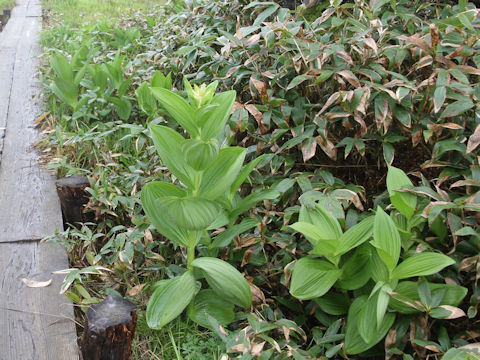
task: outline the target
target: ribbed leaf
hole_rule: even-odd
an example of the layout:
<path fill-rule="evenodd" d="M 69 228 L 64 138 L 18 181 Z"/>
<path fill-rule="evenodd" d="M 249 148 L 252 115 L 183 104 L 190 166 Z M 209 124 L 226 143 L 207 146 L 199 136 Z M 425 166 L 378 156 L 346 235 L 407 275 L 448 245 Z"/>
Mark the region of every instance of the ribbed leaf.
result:
<path fill-rule="evenodd" d="M 249 308 L 252 300 L 252 296 L 249 284 L 243 276 L 230 264 L 220 259 L 208 257 L 196 258 L 191 265 L 202 270 L 209 285 L 215 293 L 223 299 L 237 305 L 245 308 Z"/>
<path fill-rule="evenodd" d="M 390 272 L 394 269 L 398 262 L 399 256 L 400 255 L 401 241 L 400 236 L 396 227 L 391 218 L 383 211 L 381 207 L 378 207 L 375 217 L 374 224 L 374 240 L 370 243 L 375 246 L 380 257 L 387 267 Z"/>
<path fill-rule="evenodd" d="M 328 239 L 324 238 L 325 234 L 314 225 L 310 223 L 306 222 L 297 222 L 289 226 L 291 228 L 298 232 L 302 233 L 313 246 L 316 251 L 315 253 L 319 255 L 329 255 L 334 253 L 336 249 L 337 242 L 336 240 Z"/>
<path fill-rule="evenodd" d="M 359 316 L 357 322 L 357 326 L 359 333 L 363 340 L 366 344 L 372 343 L 377 336 L 378 331 L 377 322 L 377 305 L 380 293 L 380 291 L 378 291 L 369 297 L 366 302 L 362 308 Z"/>
<path fill-rule="evenodd" d="M 152 94 L 156 97 L 159 102 L 178 123 L 193 137 L 199 136 L 199 131 L 194 117 L 195 111 L 183 98 L 169 90 L 162 88 L 158 88 L 152 87 L 151 90 Z"/>
<path fill-rule="evenodd" d="M 342 231 L 340 225 L 336 219 L 327 211 L 322 207 L 318 205 L 316 206 L 314 211 L 308 209 L 306 206 L 302 205 L 299 216 L 299 222 L 307 222 L 313 224 L 323 235 L 322 239 L 337 240 L 342 236 Z"/>
<path fill-rule="evenodd" d="M 352 249 L 360 245 L 366 241 L 372 236 L 373 232 L 374 216 L 369 216 L 363 220 L 346 231 L 340 238 L 339 243 L 340 243 L 335 255 L 341 255 L 346 253 Z"/>
<path fill-rule="evenodd" d="M 402 192 L 397 192 L 396 190 L 404 188 L 413 188 L 413 184 L 405 173 L 400 169 L 396 168 L 392 166 L 389 166 L 387 176 L 387 187 L 389 194 L 391 202 L 399 212 L 408 218 L 412 216 L 414 212 L 416 207 L 417 199 L 415 195 L 410 193 Z"/>
<path fill-rule="evenodd" d="M 358 327 L 357 327 L 359 315 L 368 300 L 367 296 L 362 296 L 355 299 L 355 300 L 350 307 L 348 314 L 347 321 L 345 339 L 345 349 L 348 354 L 355 355 L 360 353 L 372 347 L 383 339 L 395 320 L 395 315 L 391 313 L 386 313 L 383 321 L 374 338 L 371 342 L 367 343 L 363 340 L 358 331 Z M 375 316 L 372 320 L 375 326 Z"/>
<path fill-rule="evenodd" d="M 147 306 L 146 316 L 148 327 L 155 329 L 159 329 L 161 328 L 181 314 L 186 307 L 193 299 L 195 292 L 195 279 L 191 272 L 187 271 L 182 276 L 169 280 L 157 287 L 151 297 Z"/>
<path fill-rule="evenodd" d="M 50 65 L 54 70 L 57 76 L 67 82 L 72 83 L 74 82 L 74 77 L 71 64 L 66 57 L 59 52 L 58 51 L 55 55 L 50 57 Z"/>
<path fill-rule="evenodd" d="M 190 230 L 199 230 L 206 229 L 211 224 L 212 224 L 219 214 L 221 209 L 219 205 L 212 201 L 195 197 L 187 197 L 168 196 L 158 199 L 156 202 L 160 210 L 170 218 L 177 226 Z"/>
<path fill-rule="evenodd" d="M 303 257 L 295 263 L 291 279 L 290 292 L 293 296 L 301 300 L 307 300 L 322 296 L 329 290 L 341 275 L 342 271 L 337 269 L 330 263 L 326 261 L 308 257 Z"/>
<path fill-rule="evenodd" d="M 157 103 L 150 90 L 147 83 L 143 82 L 136 90 L 135 92 L 137 96 L 137 100 L 139 108 L 149 116 L 154 114 L 157 108 Z"/>
<path fill-rule="evenodd" d="M 159 199 L 169 196 L 174 196 L 181 197 L 186 195 L 185 191 L 172 184 L 161 182 L 150 182 L 143 187 L 141 193 L 141 202 L 144 210 L 148 218 L 159 232 L 177 245 L 181 245 L 186 246 L 188 243 L 188 231 L 179 227 L 167 217 L 157 203 Z"/>
<path fill-rule="evenodd" d="M 203 123 L 201 127 L 201 136 L 204 141 L 214 138 L 217 138 L 225 126 L 232 109 L 236 96 L 236 92 L 232 90 L 215 95 L 209 104 L 210 105 L 216 105 L 212 112 L 210 113 L 208 118 Z"/>
<path fill-rule="evenodd" d="M 172 129 L 165 126 L 157 125 L 152 125 L 150 129 L 156 149 L 162 161 L 174 175 L 188 187 L 192 187 L 193 185 L 191 177 L 194 171 L 185 161 L 181 149 L 186 140 L 182 136 Z"/>
<path fill-rule="evenodd" d="M 342 274 L 338 281 L 338 285 L 343 289 L 348 290 L 355 290 L 360 288 L 367 283 L 371 276 L 371 258 L 372 260 L 371 247 L 367 244 L 366 244 L 356 249 L 354 253 L 342 266 Z"/>
<path fill-rule="evenodd" d="M 406 259 L 395 268 L 392 273 L 392 279 L 404 279 L 416 276 L 424 276 L 433 274 L 438 272 L 444 268 L 455 263 L 455 261 L 444 254 L 429 252 L 424 253 L 416 254 Z"/>
<path fill-rule="evenodd" d="M 347 313 L 350 305 L 350 301 L 349 297 L 345 294 L 333 293 L 328 293 L 323 296 L 314 300 L 321 310 L 331 315 L 342 315 Z"/>
<path fill-rule="evenodd" d="M 59 77 L 58 76 L 50 86 L 51 89 L 55 94 L 59 98 L 68 105 L 74 109 L 75 109 L 77 104 L 79 91 L 77 86 L 73 82 L 67 81 Z"/>
<path fill-rule="evenodd" d="M 200 291 L 195 297 L 194 302 L 194 306 L 188 308 L 187 313 L 190 318 L 198 324 L 209 329 L 211 326 L 207 316 L 215 318 L 219 324 L 226 326 L 234 320 L 235 316 L 233 304 L 225 301 L 212 290 L 208 289 Z"/>
<path fill-rule="evenodd" d="M 245 157 L 246 149 L 238 147 L 228 147 L 230 148 L 221 149 L 217 158 L 213 164 L 205 170 L 201 182 L 199 189 L 199 196 L 210 200 L 214 200 L 225 193 L 230 187 L 239 173 Z"/>

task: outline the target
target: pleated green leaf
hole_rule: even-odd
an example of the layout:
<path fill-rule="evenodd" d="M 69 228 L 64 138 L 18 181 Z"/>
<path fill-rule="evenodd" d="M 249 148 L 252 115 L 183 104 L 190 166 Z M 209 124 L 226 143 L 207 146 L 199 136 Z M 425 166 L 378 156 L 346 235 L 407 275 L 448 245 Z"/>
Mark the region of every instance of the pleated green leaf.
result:
<path fill-rule="evenodd" d="M 348 314 L 347 321 L 345 339 L 345 349 L 348 354 L 355 355 L 363 352 L 374 346 L 383 339 L 393 324 L 395 319 L 395 315 L 391 313 L 386 313 L 381 325 L 375 334 L 374 338 L 368 343 L 364 341 L 358 330 L 358 322 L 360 313 L 366 304 L 368 297 L 366 296 L 363 296 L 356 298 L 350 307 Z M 374 314 L 372 320 L 374 325 L 376 325 L 375 316 Z"/>
<path fill-rule="evenodd" d="M 350 305 L 350 301 L 349 297 L 345 294 L 335 293 L 327 293 L 321 297 L 314 300 L 321 310 L 331 315 L 342 315 L 347 314 Z"/>
<path fill-rule="evenodd" d="M 215 318 L 220 325 L 226 326 L 234 320 L 235 316 L 233 303 L 227 302 L 220 297 L 211 289 L 206 289 L 200 291 L 195 297 L 193 307 L 189 307 L 187 311 L 188 316 L 199 325 L 207 328 L 211 328 L 211 324 L 207 317 L 209 316 Z"/>
<path fill-rule="evenodd" d="M 397 192 L 396 190 L 400 189 L 409 188 L 413 188 L 413 184 L 408 177 L 402 170 L 392 166 L 389 166 L 388 169 L 386 183 L 391 202 L 399 212 L 408 218 L 412 216 L 415 210 L 417 201 L 417 197 L 413 194 L 405 192 Z"/>
<path fill-rule="evenodd" d="M 312 224 L 323 234 L 322 239 L 337 240 L 342 236 L 342 230 L 336 218 L 335 218 L 327 211 L 322 207 L 318 205 L 316 206 L 314 211 L 310 210 L 306 206 L 302 205 L 299 216 L 299 222 L 307 222 Z"/>
<path fill-rule="evenodd" d="M 172 173 L 175 176 L 188 187 L 192 187 L 193 183 L 191 178 L 194 171 L 185 161 L 182 151 L 182 147 L 186 140 L 182 136 L 172 129 L 168 127 L 160 125 L 152 125 L 150 129 L 156 149 L 162 161 Z"/>
<path fill-rule="evenodd" d="M 394 269 L 398 262 L 400 254 L 401 240 L 398 230 L 390 217 L 385 213 L 381 207 L 378 206 L 374 221 L 374 240 L 370 243 L 376 247 L 378 254 L 387 267 L 390 272 Z"/>
<path fill-rule="evenodd" d="M 156 202 L 160 210 L 170 218 L 177 226 L 190 230 L 200 230 L 208 228 L 210 224 L 212 224 L 220 213 L 221 208 L 218 204 L 212 201 L 195 197 L 188 197 L 169 196 L 158 199 Z"/>
<path fill-rule="evenodd" d="M 341 275 L 342 271 L 337 269 L 330 263 L 326 261 L 308 257 L 303 257 L 295 263 L 291 279 L 290 292 L 293 296 L 301 300 L 307 300 L 322 296 L 329 290 Z"/>
<path fill-rule="evenodd" d="M 152 295 L 147 306 L 146 316 L 148 327 L 155 329 L 160 329 L 181 314 L 183 311 L 192 300 L 195 294 L 195 280 L 193 275 L 190 271 L 186 271 L 182 276 L 169 280 L 158 286 Z"/>
<path fill-rule="evenodd" d="M 444 254 L 429 252 L 416 254 L 408 258 L 401 263 L 392 271 L 392 279 L 404 279 L 416 276 L 424 276 L 436 273 L 442 270 L 442 269 L 455 263 L 455 261 Z"/>
<path fill-rule="evenodd" d="M 360 288 L 367 283 L 371 276 L 371 262 L 372 257 L 370 245 L 366 244 L 356 249 L 352 256 L 349 257 L 342 266 L 342 274 L 337 283 L 343 290 L 355 290 Z"/>
<path fill-rule="evenodd" d="M 325 235 L 319 228 L 312 224 L 307 222 L 297 222 L 289 226 L 291 228 L 298 232 L 302 233 L 313 246 L 315 250 L 315 254 L 320 255 L 328 255 L 332 254 L 336 251 L 337 241 L 333 239 L 325 239 L 324 237 Z"/>
<path fill-rule="evenodd" d="M 374 216 L 369 216 L 360 222 L 349 229 L 340 237 L 339 242 L 340 243 L 336 251 L 335 255 L 342 255 L 346 253 L 352 249 L 362 244 L 366 241 L 372 236 L 373 232 Z"/>
<path fill-rule="evenodd" d="M 150 87 L 152 93 L 156 98 L 159 102 L 176 121 L 193 137 L 199 136 L 199 130 L 195 121 L 195 112 L 193 108 L 183 98 L 171 91 L 163 88 Z"/>
<path fill-rule="evenodd" d="M 208 257 L 196 258 L 191 265 L 202 270 L 208 283 L 214 292 L 223 299 L 237 305 L 245 308 L 249 308 L 251 304 L 252 298 L 250 287 L 248 283 L 238 270 L 228 263 L 220 259 Z"/>
<path fill-rule="evenodd" d="M 186 195 L 185 191 L 178 187 L 172 184 L 161 182 L 150 182 L 143 187 L 141 193 L 141 200 L 142 206 L 147 216 L 151 222 L 160 233 L 177 245 L 187 246 L 188 242 L 188 230 L 181 228 L 168 218 L 157 203 L 161 199 L 170 196 L 182 197 Z"/>
<path fill-rule="evenodd" d="M 78 87 L 73 82 L 64 80 L 63 78 L 57 77 L 50 85 L 51 90 L 56 94 L 58 98 L 74 109 L 76 108 L 77 104 L 79 91 Z"/>
<path fill-rule="evenodd" d="M 201 136 L 204 141 L 209 140 L 213 138 L 217 138 L 225 126 L 232 109 L 235 99 L 237 93 L 233 90 L 221 93 L 214 96 L 208 105 L 215 105 L 214 109 L 209 114 L 208 118 L 202 121 L 201 128 Z"/>
<path fill-rule="evenodd" d="M 204 171 L 199 190 L 198 195 L 203 198 L 214 200 L 224 194 L 235 180 L 238 175 L 244 160 L 246 153 L 246 149 L 238 147 L 230 147 L 221 150 L 213 164 Z"/>

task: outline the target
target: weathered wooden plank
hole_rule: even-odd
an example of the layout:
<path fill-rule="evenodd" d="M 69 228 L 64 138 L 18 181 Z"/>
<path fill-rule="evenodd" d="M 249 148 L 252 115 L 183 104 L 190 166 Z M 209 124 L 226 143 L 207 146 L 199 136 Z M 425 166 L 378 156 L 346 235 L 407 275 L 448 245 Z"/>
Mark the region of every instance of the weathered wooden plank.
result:
<path fill-rule="evenodd" d="M 0 334 L 0 359 L 9 360 L 71 360 L 78 359 L 74 324 L 71 319 L 73 315 L 72 306 L 66 297 L 59 295 L 59 290 L 64 276 L 51 274 L 55 271 L 68 268 L 67 258 L 62 248 L 49 244 L 33 242 L 0 243 L 0 322 L 2 330 Z M 39 281 L 44 281 L 52 279 L 52 285 L 41 288 L 29 288 L 22 282 L 22 278 Z"/>
<path fill-rule="evenodd" d="M 37 155 L 32 148 L 39 138 L 39 133 L 34 127 L 34 121 L 41 111 L 36 100 L 39 93 L 37 74 L 37 57 L 40 51 L 38 45 L 39 17 L 22 17 L 17 15 L 23 13 L 15 8 L 12 17 L 14 27 L 21 30 L 16 48 L 12 87 L 11 87 L 2 156 L 0 167 L 0 215 L 0 242 L 31 240 L 40 239 L 49 235 L 62 226 L 61 213 L 57 196 L 55 192 L 54 177 L 37 163 Z M 19 1 L 21 8 L 26 8 L 28 1 Z M 11 44 L 10 40 L 6 39 L 7 43 Z M 16 32 L 11 35 L 17 36 Z"/>

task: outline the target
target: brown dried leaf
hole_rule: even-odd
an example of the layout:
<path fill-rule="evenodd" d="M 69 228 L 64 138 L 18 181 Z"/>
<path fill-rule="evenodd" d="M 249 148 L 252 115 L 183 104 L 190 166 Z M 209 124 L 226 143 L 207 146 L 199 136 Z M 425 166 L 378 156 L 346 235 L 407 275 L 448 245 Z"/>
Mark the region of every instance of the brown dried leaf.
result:
<path fill-rule="evenodd" d="M 261 39 L 261 35 L 259 34 L 255 34 L 253 35 L 247 39 L 247 41 L 243 44 L 247 47 L 256 43 Z"/>
<path fill-rule="evenodd" d="M 349 54 L 347 52 L 343 51 L 337 51 L 336 54 L 337 55 L 345 61 L 351 65 L 354 65 L 353 61 Z"/>
<path fill-rule="evenodd" d="M 474 75 L 480 75 L 480 69 L 472 67 L 473 66 L 463 65 L 457 65 L 456 68 L 458 69 L 462 69 L 464 73 L 466 73 Z"/>
<path fill-rule="evenodd" d="M 340 93 L 338 92 L 336 92 L 330 96 L 327 101 L 317 115 L 317 116 L 322 114 L 327 108 L 338 100 L 340 96 Z"/>
<path fill-rule="evenodd" d="M 480 143 L 480 125 L 478 125 L 475 130 L 473 134 L 470 137 L 467 144 L 467 148 L 466 152 L 467 154 L 473 151 L 477 148 Z"/>
<path fill-rule="evenodd" d="M 439 31 L 435 24 L 430 24 L 430 32 L 431 42 L 432 48 L 434 48 L 438 45 L 439 41 Z"/>
<path fill-rule="evenodd" d="M 426 52 L 429 53 L 431 52 L 431 48 L 429 44 L 424 40 L 420 38 L 418 34 L 415 34 L 415 35 L 408 37 L 404 35 L 398 36 L 397 38 L 411 44 L 415 45 Z"/>
<path fill-rule="evenodd" d="M 356 76 L 352 73 L 351 72 L 342 70 L 343 71 L 338 71 L 335 73 L 341 76 L 346 80 L 353 86 L 358 88 L 359 87 L 361 86 L 360 82 Z"/>
<path fill-rule="evenodd" d="M 359 134 L 361 139 L 367 132 L 367 128 L 366 124 L 361 115 L 357 112 L 354 115 L 354 120 L 361 125 L 361 130 Z"/>
<path fill-rule="evenodd" d="M 480 351 L 480 342 L 476 342 L 478 343 L 474 343 L 462 346 L 459 349 L 473 350 Z"/>
<path fill-rule="evenodd" d="M 235 36 L 238 40 L 242 40 L 244 37 L 244 36 L 241 29 L 240 24 L 241 23 L 237 23 Z"/>
<path fill-rule="evenodd" d="M 264 346 L 266 342 L 265 340 L 264 342 L 257 344 L 254 345 L 251 350 L 251 355 L 256 356 L 260 356 L 262 352 Z"/>
<path fill-rule="evenodd" d="M 249 248 L 251 249 L 247 249 L 244 254 L 241 265 L 241 267 L 245 266 L 248 262 L 250 258 L 254 255 L 253 249 Z"/>
<path fill-rule="evenodd" d="M 395 344 L 397 340 L 397 330 L 393 329 L 391 329 L 388 333 L 388 334 L 385 340 L 385 350 L 387 350 Z"/>
<path fill-rule="evenodd" d="M 316 23 L 319 25 L 326 21 L 335 11 L 335 8 L 333 7 L 329 7 L 323 12 L 320 18 L 316 20 Z"/>
<path fill-rule="evenodd" d="M 261 134 L 265 134 L 268 130 L 264 124 L 263 123 L 263 114 L 259 111 L 255 105 L 251 104 L 245 106 L 245 109 L 254 117 L 257 122 L 261 132 Z"/>
<path fill-rule="evenodd" d="M 38 281 L 30 279 L 24 278 L 19 279 L 28 287 L 33 288 L 42 288 L 51 285 L 52 281 L 52 279 L 50 279 L 46 281 Z"/>
<path fill-rule="evenodd" d="M 268 98 L 267 89 L 265 82 L 255 79 L 251 76 L 249 83 L 250 91 L 253 97 L 255 96 L 253 90 L 254 87 L 258 93 L 263 104 L 267 102 L 268 102 Z"/>
<path fill-rule="evenodd" d="M 447 123 L 439 124 L 441 127 L 450 129 L 455 130 L 459 130 L 464 129 L 464 127 L 458 124 L 449 122 Z"/>
<path fill-rule="evenodd" d="M 228 70 L 224 78 L 228 78 L 234 74 L 237 70 L 241 68 L 242 65 L 238 65 L 238 66 L 233 67 Z"/>
<path fill-rule="evenodd" d="M 315 140 L 310 140 L 312 141 L 307 141 L 306 143 L 302 145 L 301 149 L 303 157 L 303 161 L 306 162 L 312 158 L 315 155 L 316 151 L 316 146 L 317 144 Z"/>
<path fill-rule="evenodd" d="M 373 50 L 374 50 L 374 53 L 377 54 L 378 50 L 377 44 L 373 38 L 368 38 L 364 39 L 364 44 Z"/>
<path fill-rule="evenodd" d="M 412 134 L 412 146 L 415 148 L 422 140 L 423 136 L 423 132 L 421 129 Z"/>
<path fill-rule="evenodd" d="M 142 284 L 140 284 L 133 287 L 128 290 L 127 291 L 127 295 L 132 296 L 136 296 L 140 294 L 145 286 L 146 286 L 146 283 Z"/>
<path fill-rule="evenodd" d="M 439 307 L 444 309 L 450 312 L 450 315 L 443 319 L 455 319 L 457 318 L 466 316 L 465 312 L 461 309 L 453 306 L 447 305 L 440 305 Z"/>
<path fill-rule="evenodd" d="M 262 75 L 270 79 L 273 79 L 275 76 L 272 72 L 268 71 L 266 71 L 262 73 Z"/>
<path fill-rule="evenodd" d="M 424 347 L 429 350 L 437 353 L 440 353 L 441 351 L 438 347 L 432 344 L 428 344 L 430 345 L 425 345 Z"/>
<path fill-rule="evenodd" d="M 325 139 L 321 136 L 317 136 L 316 139 L 317 142 L 327 156 L 333 160 L 337 160 L 337 149 L 335 145 L 327 138 Z"/>
<path fill-rule="evenodd" d="M 259 305 L 260 304 L 264 304 L 266 300 L 265 297 L 265 296 L 261 289 L 249 281 L 249 284 L 252 295 L 252 303 L 255 304 Z"/>

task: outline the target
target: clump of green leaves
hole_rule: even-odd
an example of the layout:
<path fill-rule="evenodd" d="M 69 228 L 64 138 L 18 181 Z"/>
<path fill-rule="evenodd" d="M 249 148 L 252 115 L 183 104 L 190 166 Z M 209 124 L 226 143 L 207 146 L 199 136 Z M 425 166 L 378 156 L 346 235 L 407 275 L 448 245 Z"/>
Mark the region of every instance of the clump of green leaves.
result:
<path fill-rule="evenodd" d="M 316 299 L 318 306 L 327 313 L 337 315 L 348 313 L 345 337 L 345 351 L 349 354 L 358 354 L 372 347 L 385 337 L 395 321 L 395 313 L 408 314 L 423 312 L 434 318 L 454 318 L 466 315 L 462 310 L 455 308 L 467 293 L 465 288 L 454 285 L 428 283 L 424 280 L 417 283 L 403 280 L 415 277 L 422 277 L 434 274 L 456 262 L 445 254 L 429 251 L 405 254 L 403 261 L 400 261 L 401 250 L 404 246 L 400 232 L 392 218 L 379 206 L 374 216 L 369 216 L 343 233 L 341 226 L 337 219 L 321 206 L 317 204 L 314 209 L 309 209 L 304 204 L 300 211 L 299 222 L 292 224 L 291 228 L 302 233 L 313 246 L 307 257 L 303 257 L 295 263 L 291 279 L 290 291 L 293 296 L 302 300 Z M 389 190 L 392 202 L 405 218 L 411 219 L 416 209 L 416 199 L 414 195 L 396 191 L 405 186 L 412 185 L 402 170 L 390 166 L 388 176 Z M 361 289 L 369 295 L 356 296 L 351 304 L 348 291 Z M 333 286 L 337 289 L 339 293 L 327 293 Z M 389 307 L 394 311 L 387 311 Z"/>
<path fill-rule="evenodd" d="M 208 326 L 207 314 L 214 317 L 223 325 L 234 320 L 234 304 L 249 309 L 252 299 L 248 283 L 232 265 L 220 259 L 206 256 L 195 259 L 195 249 L 198 244 L 212 246 L 208 231 L 228 224 L 232 226 L 239 215 L 260 200 L 277 196 L 277 192 L 264 192 L 253 198 L 240 199 L 237 190 L 260 160 L 255 160 L 242 168 L 247 149 L 239 147 L 221 146 L 219 140 L 229 116 L 235 99 L 235 91 L 228 91 L 214 95 L 218 83 L 193 87 L 185 80 L 189 103 L 170 89 L 151 87 L 151 92 L 168 113 L 189 135 L 188 140 L 171 128 L 161 125 L 152 125 L 150 129 L 155 146 L 162 161 L 178 181 L 178 185 L 166 182 L 150 182 L 143 187 L 141 197 L 143 208 L 157 230 L 176 245 L 187 249 L 187 269 L 181 276 L 158 282 L 147 308 L 147 320 L 150 327 L 159 328 L 178 316 L 188 306 L 188 317 L 202 325 Z M 238 231 L 234 231 L 213 246 L 226 246 Z M 211 289 L 200 290 L 196 283 L 203 277 Z M 243 231 L 259 223 L 251 221 L 238 230 Z"/>

